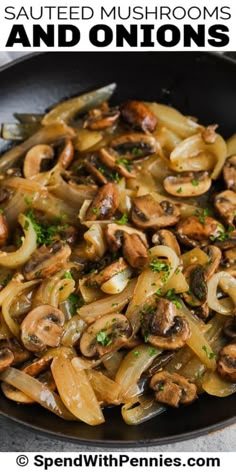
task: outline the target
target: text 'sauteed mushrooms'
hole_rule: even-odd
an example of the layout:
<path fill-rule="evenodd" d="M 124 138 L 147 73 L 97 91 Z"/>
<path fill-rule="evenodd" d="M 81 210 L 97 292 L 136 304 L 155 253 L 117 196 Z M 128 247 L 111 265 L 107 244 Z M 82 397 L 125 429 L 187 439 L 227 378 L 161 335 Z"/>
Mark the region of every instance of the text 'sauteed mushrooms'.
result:
<path fill-rule="evenodd" d="M 0 158 L 0 375 L 2 392 L 10 400 L 30 409 L 32 404 L 37 403 L 67 421 L 80 420 L 92 426 L 105 422 L 106 406 L 120 408 L 124 421 L 131 425 L 142 423 L 170 408 L 185 408 L 204 393 L 221 397 L 233 394 L 236 388 L 236 135 L 226 142 L 215 124 L 203 125 L 196 119 L 163 104 L 132 100 L 112 106 L 110 99 L 116 86 L 111 84 L 100 89 L 65 101 L 55 106 L 45 115 L 15 113 L 18 122 L 2 124 L 2 139 L 13 142 Z"/>

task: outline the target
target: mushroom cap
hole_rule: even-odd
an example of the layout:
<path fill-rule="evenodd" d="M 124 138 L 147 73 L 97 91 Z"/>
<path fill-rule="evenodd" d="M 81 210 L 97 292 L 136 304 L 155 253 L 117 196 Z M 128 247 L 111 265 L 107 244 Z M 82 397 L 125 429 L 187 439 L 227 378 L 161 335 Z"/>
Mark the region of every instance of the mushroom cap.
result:
<path fill-rule="evenodd" d="M 63 330 L 65 319 L 63 312 L 56 308 L 50 305 L 41 305 L 30 311 L 21 324 L 21 339 L 26 349 L 32 352 L 42 352 L 48 347 L 56 347 L 59 345 Z"/>
<path fill-rule="evenodd" d="M 110 251 L 115 252 L 122 247 L 123 237 L 124 233 L 131 235 L 136 234 L 142 242 L 145 247 L 148 247 L 147 238 L 145 234 L 141 231 L 131 226 L 125 225 L 121 225 L 114 223 L 109 223 L 105 229 L 105 234 L 107 243 L 110 250 Z"/>
<path fill-rule="evenodd" d="M 112 147 L 119 155 L 124 157 L 128 160 L 140 159 L 157 152 L 158 148 L 158 144 L 153 136 L 148 136 L 144 134 L 140 133 L 129 133 L 131 134 L 126 134 L 113 139 L 110 143 L 110 147 Z"/>
<path fill-rule="evenodd" d="M 27 280 L 31 280 L 39 277 L 45 277 L 49 276 L 53 274 L 65 264 L 71 254 L 71 249 L 69 245 L 62 241 L 56 240 L 52 245 L 48 247 L 44 245 L 42 246 L 33 253 L 30 259 L 24 266 L 23 271 L 24 275 Z"/>
<path fill-rule="evenodd" d="M 235 382 L 236 380 L 236 344 L 230 344 L 226 346 L 220 351 L 220 354 L 217 366 L 218 371 L 220 375 L 224 378 L 229 381 Z"/>
<path fill-rule="evenodd" d="M 152 236 L 152 240 L 153 244 L 158 245 L 164 245 L 169 247 L 178 255 L 176 256 L 181 256 L 181 252 L 180 247 L 176 238 L 174 234 L 169 230 L 162 229 L 158 231 Z"/>
<path fill-rule="evenodd" d="M 201 306 L 206 302 L 207 298 L 207 283 L 206 274 L 204 268 L 201 264 L 192 264 L 185 268 L 183 273 L 189 286 L 189 292 L 183 292 L 183 296 L 186 302 L 191 306 Z"/>
<path fill-rule="evenodd" d="M 235 192 L 231 190 L 226 190 L 216 195 L 214 204 L 217 211 L 220 216 L 225 224 L 230 225 L 234 225 L 236 220 L 236 192 Z"/>
<path fill-rule="evenodd" d="M 27 153 L 24 160 L 23 170 L 25 178 L 30 178 L 39 173 L 40 171 L 41 162 L 45 159 L 52 159 L 54 156 L 54 151 L 52 147 L 52 146 L 45 144 L 39 144 L 34 146 L 27 152 Z"/>
<path fill-rule="evenodd" d="M 145 132 L 153 132 L 155 129 L 157 124 L 157 120 L 156 116 L 149 107 L 142 102 L 133 100 L 129 100 L 122 105 L 121 110 L 121 114 L 122 118 L 132 126 L 137 129 L 139 129 Z"/>
<path fill-rule="evenodd" d="M 160 204 L 153 198 L 151 194 L 145 194 L 147 195 L 140 196 L 133 198 L 132 203 L 132 207 L 131 216 L 133 223 L 137 226 L 141 228 L 155 228 L 157 229 L 174 225 L 179 220 L 180 212 L 177 206 L 169 202 L 164 200 Z"/>
<path fill-rule="evenodd" d="M 177 407 L 181 404 L 189 404 L 193 402 L 197 397 L 197 389 L 196 385 L 188 380 L 184 377 L 176 373 L 172 374 L 166 371 L 162 371 L 155 374 L 152 378 L 150 382 L 150 388 L 155 391 L 155 397 L 156 401 L 167 404 L 173 407 Z"/>
<path fill-rule="evenodd" d="M 187 197 L 198 196 L 203 194 L 207 192 L 211 186 L 211 180 L 207 172 L 203 172 L 195 173 L 191 173 L 172 176 L 167 176 L 164 180 L 163 185 L 167 193 L 174 196 L 179 197 Z"/>
<path fill-rule="evenodd" d="M 197 245 L 203 246 L 209 244 L 209 240 L 210 236 L 217 236 L 219 231 L 219 222 L 213 218 L 208 216 L 204 217 L 204 222 L 201 222 L 198 216 L 188 216 L 180 220 L 177 225 L 176 232 L 177 236 L 180 241 L 188 246 L 192 247 L 199 246 Z"/>
<path fill-rule="evenodd" d="M 118 190 L 116 185 L 112 183 L 107 183 L 100 188 L 97 193 L 93 200 L 89 206 L 86 212 L 85 219 L 91 221 L 109 219 L 111 218 L 117 209 L 119 204 L 119 197 Z"/>
<path fill-rule="evenodd" d="M 4 370 L 12 364 L 14 360 L 14 356 L 12 352 L 9 348 L 2 348 L 4 347 L 0 348 L 0 372 Z"/>
<path fill-rule="evenodd" d="M 82 354 L 86 357 L 93 357 L 98 356 L 100 357 L 119 348 L 127 342 L 130 337 L 132 332 L 130 324 L 125 315 L 113 313 L 103 316 L 89 326 L 82 335 L 80 341 L 80 349 Z"/>
<path fill-rule="evenodd" d="M 148 261 L 148 256 L 147 249 L 138 235 L 134 233 L 132 234 L 124 233 L 123 246 L 122 251 L 123 249 L 123 255 L 124 257 L 130 265 L 131 267 L 136 268 L 141 268 L 146 266 Z"/>

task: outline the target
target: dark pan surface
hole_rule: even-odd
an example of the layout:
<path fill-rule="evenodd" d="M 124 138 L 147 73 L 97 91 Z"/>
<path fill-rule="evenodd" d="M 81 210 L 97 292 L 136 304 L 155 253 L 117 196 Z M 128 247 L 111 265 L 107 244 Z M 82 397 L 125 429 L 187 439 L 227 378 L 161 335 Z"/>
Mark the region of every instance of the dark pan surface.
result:
<path fill-rule="evenodd" d="M 11 121 L 13 112 L 43 112 L 51 105 L 65 98 L 115 81 L 119 85 L 113 101 L 118 102 L 130 98 L 161 101 L 175 106 L 184 113 L 196 116 L 205 124 L 216 123 L 220 124 L 220 131 L 226 138 L 236 131 L 236 66 L 233 61 L 220 57 L 203 53 L 50 53 L 39 55 L 35 55 L 4 68 L 0 73 L 0 122 Z M 78 423 L 67 423 L 37 406 L 19 406 L 0 395 L 0 413 L 28 427 L 34 428 L 41 432 L 56 436 L 61 439 L 71 440 L 104 447 L 121 446 L 127 447 L 160 444 L 186 439 L 215 430 L 234 422 L 236 418 L 236 395 L 223 399 L 205 396 L 190 406 L 176 410 L 171 410 L 144 424 L 136 427 L 129 427 L 123 423 L 118 409 L 112 408 L 106 411 L 107 422 L 100 427 L 91 427 Z"/>

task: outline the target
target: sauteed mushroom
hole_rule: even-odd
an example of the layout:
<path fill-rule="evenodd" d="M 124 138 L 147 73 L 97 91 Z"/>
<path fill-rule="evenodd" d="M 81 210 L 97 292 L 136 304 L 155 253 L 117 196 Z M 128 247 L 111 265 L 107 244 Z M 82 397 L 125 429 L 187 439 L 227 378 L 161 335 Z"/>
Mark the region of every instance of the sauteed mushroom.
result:
<path fill-rule="evenodd" d="M 83 127 L 86 128 L 93 130 L 99 130 L 106 129 L 111 127 L 116 123 L 119 118 L 120 114 L 120 112 L 118 108 L 109 108 L 107 104 L 101 104 L 103 105 L 99 108 L 93 109 L 89 111 L 88 115 L 85 120 Z"/>
<path fill-rule="evenodd" d="M 128 134 L 115 138 L 110 142 L 110 146 L 119 154 L 124 157 L 128 160 L 140 159 L 154 153 L 158 151 L 158 145 L 154 137 L 139 133 L 131 133 L 133 134 Z"/>
<path fill-rule="evenodd" d="M 138 235 L 134 233 L 135 234 L 129 234 L 125 232 L 124 231 L 123 246 L 123 255 L 124 257 L 130 265 L 131 267 L 136 268 L 140 268 L 144 267 L 147 263 L 148 259 L 147 249 Z"/>
<path fill-rule="evenodd" d="M 132 332 L 128 319 L 124 315 L 113 313 L 102 317 L 89 326 L 85 332 L 82 335 L 80 342 L 80 349 L 82 354 L 87 357 L 102 356 L 119 348 L 127 342 Z"/>
<path fill-rule="evenodd" d="M 163 200 L 160 204 L 153 198 L 151 194 L 146 195 L 133 198 L 132 202 L 132 206 L 131 217 L 135 225 L 141 228 L 159 228 L 171 226 L 175 224 L 179 220 L 180 212 L 177 206 L 168 201 Z"/>
<path fill-rule="evenodd" d="M 236 339 L 236 316 L 234 315 L 233 317 L 227 320 L 224 326 L 224 331 L 225 335 L 234 340 Z"/>
<path fill-rule="evenodd" d="M 218 366 L 217 366 L 219 374 L 227 380 L 230 381 L 235 382 L 236 380 L 236 344 L 230 344 L 226 346 L 220 351 L 220 354 L 218 362 Z"/>
<path fill-rule="evenodd" d="M 184 345 L 191 334 L 188 322 L 183 317 L 177 316 L 176 306 L 169 300 L 162 298 L 158 298 L 155 306 L 141 313 L 141 331 L 146 341 L 153 345 L 162 349 L 173 350 L 178 349 Z"/>
<path fill-rule="evenodd" d="M 85 219 L 90 221 L 99 220 L 110 219 L 118 208 L 119 200 L 118 190 L 116 185 L 112 183 L 108 183 L 99 189 L 95 197 L 88 208 L 86 212 Z"/>
<path fill-rule="evenodd" d="M 13 366 L 17 366 L 28 360 L 30 357 L 30 353 L 20 344 L 16 338 L 12 338 L 12 339 L 5 340 L 1 340 L 0 343 L 0 350 L 5 348 L 10 350 L 12 353 L 14 357 Z"/>
<path fill-rule="evenodd" d="M 8 227 L 5 216 L 1 213 L 0 214 L 0 247 L 5 245 L 7 241 L 9 233 L 8 228 Z"/>
<path fill-rule="evenodd" d="M 57 241 L 48 247 L 44 245 L 42 246 L 33 253 L 30 260 L 24 265 L 23 272 L 26 279 L 29 280 L 34 279 L 40 277 L 46 277 L 54 273 L 65 264 L 71 254 L 71 250 L 68 244 L 61 241 Z"/>
<path fill-rule="evenodd" d="M 128 283 L 131 275 L 131 270 L 123 258 L 119 258 L 118 260 L 106 267 L 101 271 L 88 276 L 86 280 L 86 286 L 91 287 L 99 288 L 106 293 L 113 294 L 122 292 Z"/>
<path fill-rule="evenodd" d="M 42 352 L 48 347 L 55 347 L 59 345 L 65 319 L 63 312 L 53 306 L 47 305 L 41 305 L 28 313 L 21 325 L 21 339 L 26 349 L 32 352 Z"/>
<path fill-rule="evenodd" d="M 121 114 L 122 118 L 132 126 L 137 129 L 139 129 L 145 132 L 153 132 L 157 124 L 157 119 L 155 115 L 149 107 L 142 102 L 131 100 L 124 104 L 121 108 Z"/>
<path fill-rule="evenodd" d="M 0 348 L 0 372 L 4 370 L 12 364 L 14 360 L 14 356 L 10 349 L 8 348 Z"/>
<path fill-rule="evenodd" d="M 126 159 L 120 159 L 120 156 L 111 148 L 103 148 L 98 151 L 100 152 L 99 153 L 100 159 L 105 166 L 117 172 L 124 177 L 129 178 L 134 178 L 135 176 L 133 173 L 128 170 L 127 166 Z M 126 167 L 124 163 L 124 161 L 126 163 Z"/>
<path fill-rule="evenodd" d="M 121 225 L 114 223 L 110 223 L 105 230 L 105 232 L 106 240 L 110 250 L 114 253 L 122 247 L 123 236 L 125 232 L 126 233 L 130 235 L 136 234 L 142 242 L 145 247 L 148 247 L 147 239 L 145 234 L 141 231 L 130 226 L 125 225 Z"/>
<path fill-rule="evenodd" d="M 205 275 L 207 280 L 212 277 L 212 276 L 216 271 L 221 263 L 222 255 L 221 249 L 217 247 L 212 245 L 210 245 L 205 248 L 205 252 L 206 252 L 209 258 L 209 259 L 208 263 L 204 266 Z"/>
<path fill-rule="evenodd" d="M 231 225 L 235 224 L 236 218 L 236 194 L 234 191 L 230 190 L 225 190 L 216 196 L 215 201 L 215 207 L 225 224 Z"/>
<path fill-rule="evenodd" d="M 59 164 L 65 169 L 66 169 L 69 167 L 73 160 L 74 156 L 74 147 L 71 140 L 69 139 L 67 139 L 65 143 L 65 145 L 59 156 L 58 161 Z"/>
<path fill-rule="evenodd" d="M 24 162 L 23 170 L 25 178 L 30 178 L 40 172 L 40 168 L 41 164 L 44 159 L 53 159 L 54 155 L 54 151 L 52 147 L 52 146 L 44 144 L 38 144 L 31 148 L 27 153 L 25 157 Z"/>
<path fill-rule="evenodd" d="M 150 384 L 151 389 L 155 390 L 155 397 L 156 401 L 167 404 L 173 407 L 177 407 L 181 404 L 189 404 L 193 402 L 197 397 L 197 389 L 196 385 L 192 383 L 184 377 L 176 373 L 172 374 L 166 371 L 161 371 L 163 372 L 159 372 L 152 377 Z"/>
<path fill-rule="evenodd" d="M 172 232 L 168 230 L 163 229 L 158 231 L 152 236 L 152 240 L 153 244 L 158 245 L 164 245 L 169 247 L 174 250 L 177 255 L 180 256 L 181 252 L 180 247 L 177 240 L 175 236 Z"/>
<path fill-rule="evenodd" d="M 207 279 L 205 271 L 203 266 L 199 264 L 192 264 L 186 268 L 183 272 L 189 286 L 189 291 L 184 293 L 183 294 L 184 300 L 191 306 L 198 306 L 202 305 L 206 302 L 207 296 Z"/>
<path fill-rule="evenodd" d="M 228 190 L 236 191 L 236 155 L 232 156 L 227 159 L 223 168 L 223 175 L 224 181 Z"/>
<path fill-rule="evenodd" d="M 201 172 L 195 173 L 191 173 L 172 176 L 167 176 L 164 180 L 163 185 L 166 191 L 170 194 L 177 197 L 185 197 L 198 196 L 203 194 L 207 192 L 211 185 L 211 180 L 207 172 Z"/>
<path fill-rule="evenodd" d="M 200 217 L 194 216 L 190 216 L 180 220 L 177 226 L 176 233 L 180 241 L 188 246 L 192 247 L 199 246 L 204 246 L 208 244 L 210 237 L 216 237 L 219 233 L 219 222 L 212 218 L 208 216 L 204 217 L 204 221 L 202 223 L 199 218 Z"/>

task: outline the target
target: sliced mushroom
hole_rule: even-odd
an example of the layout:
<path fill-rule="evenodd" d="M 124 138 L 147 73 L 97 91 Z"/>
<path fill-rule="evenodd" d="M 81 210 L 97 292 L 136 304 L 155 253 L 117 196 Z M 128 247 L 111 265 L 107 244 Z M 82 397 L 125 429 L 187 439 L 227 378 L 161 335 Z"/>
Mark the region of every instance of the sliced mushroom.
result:
<path fill-rule="evenodd" d="M 12 364 L 13 366 L 17 366 L 21 364 L 29 359 L 31 355 L 18 341 L 16 338 L 11 338 L 13 339 L 1 340 L 0 345 L 0 350 L 4 348 L 5 348 L 9 349 L 12 353 L 14 357 L 14 360 Z"/>
<path fill-rule="evenodd" d="M 10 349 L 8 348 L 0 348 L 0 373 L 12 364 L 14 360 L 14 356 Z"/>
<path fill-rule="evenodd" d="M 195 216 L 190 216 L 184 218 L 180 220 L 177 226 L 176 233 L 179 240 L 184 244 L 191 247 L 208 245 L 210 237 L 216 237 L 219 233 L 219 225 L 218 221 L 208 216 L 204 217 L 204 222 L 200 221 L 199 217 Z"/>
<path fill-rule="evenodd" d="M 224 251 L 224 261 L 226 262 L 227 266 L 232 265 L 234 265 L 236 262 L 236 240 L 235 242 L 235 246 Z"/>
<path fill-rule="evenodd" d="M 0 214 L 0 247 L 5 245 L 7 241 L 9 233 L 8 231 L 8 227 L 5 216 L 1 213 Z"/>
<path fill-rule="evenodd" d="M 80 342 L 80 349 L 82 354 L 86 357 L 102 356 L 120 348 L 120 347 L 126 343 L 132 332 L 130 324 L 127 318 L 121 314 L 116 314 L 112 314 L 104 316 L 89 326 L 85 332 L 82 335 Z"/>
<path fill-rule="evenodd" d="M 187 320 L 181 316 L 177 316 L 176 306 L 169 300 L 162 298 L 157 298 L 156 306 L 142 313 L 141 318 L 141 330 L 145 340 L 151 344 L 162 349 L 171 350 L 179 349 L 184 345 L 191 335 L 191 332 Z"/>
<path fill-rule="evenodd" d="M 180 212 L 178 207 L 170 202 L 163 200 L 160 204 L 149 194 L 147 194 L 143 196 L 135 197 L 132 201 L 132 206 L 131 217 L 135 225 L 141 228 L 157 228 L 157 229 L 174 225 L 179 220 Z"/>
<path fill-rule="evenodd" d="M 225 164 L 223 168 L 223 175 L 224 181 L 228 190 L 236 191 L 236 155 L 232 156 L 227 159 Z"/>
<path fill-rule="evenodd" d="M 117 209 L 119 204 L 119 197 L 118 190 L 116 185 L 112 183 L 108 183 L 99 189 L 95 197 L 88 208 L 86 212 L 85 219 L 90 221 L 99 220 L 110 219 L 113 215 Z"/>
<path fill-rule="evenodd" d="M 221 217 L 225 224 L 232 225 L 234 225 L 236 221 L 236 192 L 235 192 L 231 190 L 225 190 L 216 196 L 214 204 L 217 211 Z"/>
<path fill-rule="evenodd" d="M 224 326 L 224 331 L 225 335 L 234 340 L 236 339 L 236 317 L 234 314 L 234 316 L 229 318 L 226 322 Z"/>
<path fill-rule="evenodd" d="M 5 382 L 2 382 L 1 385 L 2 390 L 5 397 L 9 399 L 18 403 L 27 404 L 31 404 L 36 403 L 31 398 L 16 388 L 10 385 Z"/>
<path fill-rule="evenodd" d="M 42 246 L 33 253 L 30 260 L 24 265 L 23 272 L 26 280 L 30 280 L 41 277 L 45 277 L 49 276 L 53 274 L 64 265 L 70 256 L 71 252 L 70 246 L 64 242 L 60 241 L 57 241 L 48 247 L 44 245 Z"/>
<path fill-rule="evenodd" d="M 207 192 L 211 186 L 211 180 L 207 172 L 201 172 L 195 173 L 191 172 L 193 173 L 184 174 L 173 176 L 168 176 L 163 180 L 163 185 L 166 191 L 170 194 L 177 197 L 185 197 L 198 196 L 203 194 Z"/>
<path fill-rule="evenodd" d="M 86 281 L 86 285 L 89 287 L 100 288 L 104 292 L 110 294 L 114 294 L 122 292 L 127 285 L 130 279 L 132 272 L 126 262 L 123 258 L 119 258 L 118 260 L 106 267 L 102 271 L 93 274 L 87 277 Z"/>
<path fill-rule="evenodd" d="M 104 105 L 99 108 L 90 110 L 87 116 L 83 125 L 84 128 L 87 128 L 91 130 L 100 130 L 109 128 L 113 126 L 118 121 L 120 114 L 120 112 L 118 108 L 111 108 L 110 110 L 108 106 L 103 104 Z"/>
<path fill-rule="evenodd" d="M 61 152 L 58 159 L 58 163 L 65 169 L 66 169 L 69 167 L 73 160 L 74 156 L 74 147 L 72 141 L 69 139 L 67 139 L 65 145 L 65 146 Z"/>
<path fill-rule="evenodd" d="M 40 358 L 35 360 L 23 368 L 23 371 L 29 375 L 35 377 L 37 376 L 46 370 L 47 370 L 51 363 L 53 359 L 53 356 L 49 354 L 48 355 L 46 354 Z"/>
<path fill-rule="evenodd" d="M 136 129 L 139 129 L 145 132 L 152 132 L 155 130 L 157 123 L 157 119 L 155 115 L 149 107 L 142 102 L 131 100 L 124 104 L 121 108 L 121 115 L 123 119 Z"/>
<path fill-rule="evenodd" d="M 197 389 L 196 385 L 184 377 L 176 373 L 172 374 L 166 371 L 161 371 L 163 372 L 159 372 L 152 377 L 150 384 L 151 389 L 155 390 L 155 398 L 158 402 L 167 404 L 173 407 L 177 407 L 181 404 L 189 404 L 193 402 L 197 397 Z"/>
<path fill-rule="evenodd" d="M 207 280 L 212 277 L 212 276 L 217 270 L 221 262 L 222 257 L 222 253 L 220 249 L 218 247 L 211 245 L 210 245 L 206 247 L 205 251 L 207 254 L 209 258 L 209 260 L 205 266 L 204 264 L 204 269 L 206 277 Z"/>
<path fill-rule="evenodd" d="M 136 268 L 140 268 L 145 267 L 148 261 L 148 258 L 147 249 L 138 235 L 134 233 L 135 234 L 129 234 L 125 232 L 124 233 L 123 242 L 123 246 L 122 248 L 124 257 L 131 267 Z"/>
<path fill-rule="evenodd" d="M 189 286 L 189 291 L 182 294 L 186 302 L 191 306 L 199 306 L 203 305 L 206 301 L 207 297 L 207 279 L 205 271 L 203 266 L 199 264 L 192 264 L 185 268 L 183 273 Z"/>
<path fill-rule="evenodd" d="M 63 312 L 53 306 L 47 305 L 42 305 L 29 312 L 27 316 L 24 319 L 21 325 L 21 339 L 25 347 L 32 352 L 42 352 L 48 347 L 56 347 L 59 345 L 63 330 L 65 319 Z"/>
<path fill-rule="evenodd" d="M 152 236 L 152 240 L 153 244 L 158 245 L 164 245 L 169 247 L 174 250 L 175 253 L 180 257 L 181 253 L 180 247 L 177 240 L 175 236 L 172 232 L 168 230 L 162 229 L 157 232 Z"/>
<path fill-rule="evenodd" d="M 96 181 L 100 184 L 104 185 L 108 183 L 108 179 L 107 178 L 104 174 L 103 169 L 102 169 L 96 156 L 93 155 L 84 161 L 84 166 L 88 172 L 92 175 L 95 180 Z"/>
<path fill-rule="evenodd" d="M 120 249 L 122 245 L 123 237 L 124 233 L 129 234 L 129 235 L 136 234 L 142 242 L 145 247 L 148 247 L 147 239 L 145 234 L 141 231 L 138 230 L 130 226 L 126 225 L 121 225 L 114 223 L 110 223 L 112 224 L 108 224 L 106 229 L 105 230 L 106 241 L 111 252 L 115 252 L 119 250 Z"/>
<path fill-rule="evenodd" d="M 53 159 L 54 155 L 54 151 L 52 147 L 52 146 L 44 144 L 38 144 L 30 149 L 25 156 L 23 170 L 25 178 L 30 178 L 40 172 L 40 167 L 43 160 L 48 159 Z"/>
<path fill-rule="evenodd" d="M 200 306 L 194 307 L 194 314 L 199 318 L 205 321 L 207 320 L 211 313 L 211 311 L 207 302 L 207 301 Z"/>
<path fill-rule="evenodd" d="M 110 143 L 110 146 L 121 156 L 129 160 L 140 159 L 157 152 L 158 148 L 158 145 L 154 137 L 139 133 L 133 133 L 129 134 L 123 135 L 113 139 Z"/>
<path fill-rule="evenodd" d="M 219 374 L 224 378 L 229 381 L 235 382 L 236 380 L 236 344 L 230 344 L 226 346 L 220 351 L 220 354 L 217 367 Z"/>
<path fill-rule="evenodd" d="M 100 159 L 105 166 L 109 169 L 111 169 L 117 172 L 121 175 L 126 178 L 135 178 L 134 174 L 128 170 L 127 165 L 125 167 L 124 161 L 127 161 L 124 159 L 120 159 L 120 156 L 111 148 L 100 148 L 99 153 Z"/>

